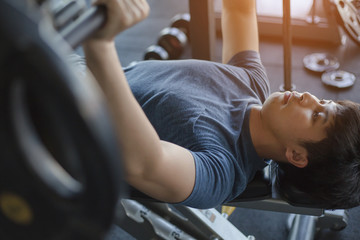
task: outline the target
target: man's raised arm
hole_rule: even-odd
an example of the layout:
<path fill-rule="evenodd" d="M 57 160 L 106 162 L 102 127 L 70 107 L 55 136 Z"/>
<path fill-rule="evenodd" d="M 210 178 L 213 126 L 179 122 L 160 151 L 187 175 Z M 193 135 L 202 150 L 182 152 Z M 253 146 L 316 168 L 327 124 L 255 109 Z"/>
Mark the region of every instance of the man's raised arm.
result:
<path fill-rule="evenodd" d="M 246 50 L 250 50 L 259 51 L 259 42 L 257 22 L 256 9 L 256 0 L 223 0 L 222 13 L 222 33 L 223 41 L 222 62 L 226 63 L 237 53 Z"/>
<path fill-rule="evenodd" d="M 117 134 L 119 141 L 119 147 L 122 152 L 124 163 L 126 179 L 131 185 L 154 198 L 170 202 L 178 202 L 184 200 L 191 193 L 195 180 L 195 167 L 193 157 L 189 151 L 179 146 L 160 140 L 156 132 L 132 93 L 128 84 L 117 55 L 114 39 L 117 34 L 145 18 L 149 10 L 146 0 L 101 0 L 96 3 L 103 4 L 107 6 L 107 21 L 104 27 L 97 32 L 94 37 L 87 41 L 84 45 L 84 50 L 88 67 L 95 77 L 103 91 L 105 95 L 116 126 Z"/>

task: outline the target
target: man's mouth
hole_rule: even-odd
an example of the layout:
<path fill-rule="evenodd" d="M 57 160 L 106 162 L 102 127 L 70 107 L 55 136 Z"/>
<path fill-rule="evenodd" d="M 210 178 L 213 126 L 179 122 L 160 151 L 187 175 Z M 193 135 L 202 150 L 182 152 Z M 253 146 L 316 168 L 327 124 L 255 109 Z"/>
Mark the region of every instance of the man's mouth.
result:
<path fill-rule="evenodd" d="M 292 93 L 288 91 L 284 93 L 283 102 L 283 104 L 287 104 L 292 94 Z"/>

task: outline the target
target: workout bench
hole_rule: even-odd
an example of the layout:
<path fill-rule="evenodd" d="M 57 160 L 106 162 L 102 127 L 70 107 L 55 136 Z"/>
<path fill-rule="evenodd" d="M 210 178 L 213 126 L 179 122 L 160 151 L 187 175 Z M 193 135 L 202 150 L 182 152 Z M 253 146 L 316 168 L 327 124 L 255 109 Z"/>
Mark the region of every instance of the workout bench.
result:
<path fill-rule="evenodd" d="M 253 181 L 249 183 L 245 191 L 235 199 L 225 205 L 230 206 L 286 213 L 290 213 L 289 220 L 289 224 L 290 232 L 288 238 L 290 240 L 312 240 L 317 230 L 329 228 L 338 231 L 344 229 L 347 225 L 347 212 L 344 210 L 325 210 L 320 203 L 313 203 L 311 197 L 285 184 L 280 186 L 276 171 L 277 165 L 272 162 L 263 170 L 257 173 Z M 182 229 L 185 235 L 177 239 L 186 239 L 188 233 L 196 239 L 252 239 L 245 236 L 228 221 L 215 209 L 196 209 L 179 205 L 171 205 L 171 209 L 166 203 L 160 203 L 135 189 L 131 188 L 129 200 L 123 200 L 122 204 L 128 216 L 139 223 L 145 219 L 153 225 L 155 232 L 161 236 L 168 236 L 164 239 L 176 239 L 171 237 L 171 233 L 175 233 L 180 234 L 178 229 Z M 124 230 L 136 235 L 131 229 L 126 229 L 126 225 Z M 173 209 L 181 213 L 182 217 L 177 215 Z M 193 228 L 192 225 L 196 225 L 196 229 Z"/>

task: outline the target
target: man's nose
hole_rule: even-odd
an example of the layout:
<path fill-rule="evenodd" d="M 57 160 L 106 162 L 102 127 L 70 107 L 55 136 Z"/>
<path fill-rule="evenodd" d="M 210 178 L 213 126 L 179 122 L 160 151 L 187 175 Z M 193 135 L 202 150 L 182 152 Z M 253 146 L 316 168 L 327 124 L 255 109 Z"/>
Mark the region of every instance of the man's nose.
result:
<path fill-rule="evenodd" d="M 308 92 L 304 92 L 300 97 L 300 102 L 301 104 L 306 106 L 307 105 L 312 105 L 318 103 L 317 98 Z"/>

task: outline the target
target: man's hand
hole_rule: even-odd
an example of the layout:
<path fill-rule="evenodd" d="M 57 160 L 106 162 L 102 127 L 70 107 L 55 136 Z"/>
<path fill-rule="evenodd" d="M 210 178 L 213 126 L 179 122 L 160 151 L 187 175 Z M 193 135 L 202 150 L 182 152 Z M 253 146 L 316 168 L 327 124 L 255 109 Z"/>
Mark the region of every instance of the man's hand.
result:
<path fill-rule="evenodd" d="M 97 0 L 93 5 L 105 5 L 107 9 L 107 17 L 105 25 L 98 31 L 94 35 L 90 40 L 96 39 L 97 40 L 113 41 L 116 35 L 128 28 L 134 25 L 147 17 L 149 12 L 149 6 L 146 0 Z"/>
<path fill-rule="evenodd" d="M 252 11 L 256 3 L 256 0 L 224 0 L 222 1 L 223 5 L 223 8 L 225 8 L 233 10 L 245 12 Z"/>

